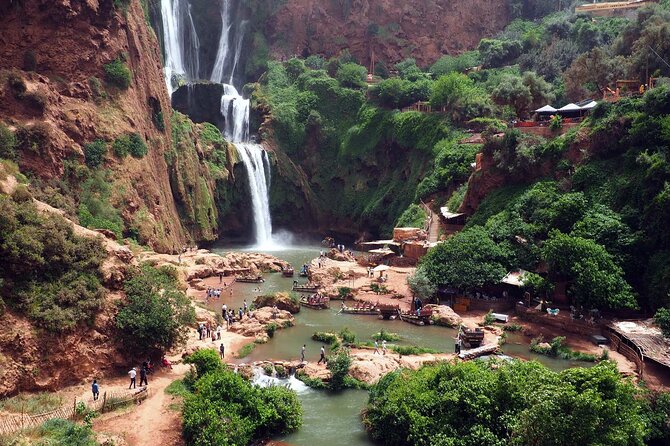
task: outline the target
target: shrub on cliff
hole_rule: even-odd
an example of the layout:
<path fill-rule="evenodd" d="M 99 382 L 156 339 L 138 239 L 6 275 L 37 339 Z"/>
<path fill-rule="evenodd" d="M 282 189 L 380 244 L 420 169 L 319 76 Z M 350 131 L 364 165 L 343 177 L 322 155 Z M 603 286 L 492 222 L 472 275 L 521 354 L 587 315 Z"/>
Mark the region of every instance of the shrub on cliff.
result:
<path fill-rule="evenodd" d="M 165 268 L 157 269 L 145 263 L 125 283 L 124 288 L 126 295 L 126 300 L 121 306 L 116 318 L 116 325 L 130 353 L 135 356 L 151 353 L 165 352 L 183 343 L 187 335 L 187 325 L 195 322 L 195 313 L 190 304 L 190 299 L 179 289 L 177 280 L 171 272 Z"/>
<path fill-rule="evenodd" d="M 400 217 L 396 223 L 396 227 L 424 228 L 427 220 L 427 215 L 421 206 L 415 204 L 411 204 L 403 213 Z"/>
<path fill-rule="evenodd" d="M 231 444 L 246 445 L 258 440 L 289 433 L 298 429 L 302 423 L 302 409 L 294 391 L 280 386 L 261 388 L 253 385 L 234 372 L 223 368 L 218 368 L 199 377 L 194 386 L 194 393 L 186 397 L 183 412 L 183 433 L 187 445 L 192 446 L 227 445 Z"/>
<path fill-rule="evenodd" d="M 16 156 L 15 150 L 17 145 L 17 141 L 14 134 L 7 126 L 0 122 L 0 158 L 8 159 L 13 160 Z"/>
<path fill-rule="evenodd" d="M 104 65 L 105 79 L 111 84 L 121 89 L 126 89 L 130 86 L 131 80 L 131 72 L 121 59 L 117 59 Z"/>
<path fill-rule="evenodd" d="M 645 420 L 639 390 L 620 376 L 614 363 L 605 361 L 589 369 L 577 368 L 555 373 L 535 362 L 496 363 L 494 368 L 489 362 L 478 361 L 462 363 L 444 363 L 440 365 L 424 367 L 417 371 L 397 371 L 384 376 L 371 391 L 367 409 L 364 413 L 364 422 L 373 440 L 390 446 L 401 445 L 445 444 L 462 446 L 473 445 L 546 445 L 565 446 L 577 444 L 589 445 L 604 444 L 642 445 L 651 423 Z"/>
<path fill-rule="evenodd" d="M 112 145 L 113 150 L 115 155 L 120 158 L 124 158 L 129 154 L 135 158 L 143 158 L 148 152 L 147 146 L 141 136 L 137 133 L 129 133 L 117 137 Z"/>
<path fill-rule="evenodd" d="M 96 168 L 100 166 L 103 162 L 107 151 L 107 144 L 104 140 L 98 139 L 94 141 L 85 145 L 84 150 L 85 161 L 87 165 L 91 168 Z"/>
<path fill-rule="evenodd" d="M 5 196 L 0 198 L 0 254 L 3 266 L 0 270 L 0 295 L 9 307 L 21 312 L 44 328 L 54 331 L 73 329 L 80 323 L 92 321 L 102 301 L 103 291 L 100 281 L 99 267 L 106 254 L 99 240 L 79 237 L 75 235 L 70 224 L 60 216 L 40 214 L 31 201 L 18 203 Z"/>

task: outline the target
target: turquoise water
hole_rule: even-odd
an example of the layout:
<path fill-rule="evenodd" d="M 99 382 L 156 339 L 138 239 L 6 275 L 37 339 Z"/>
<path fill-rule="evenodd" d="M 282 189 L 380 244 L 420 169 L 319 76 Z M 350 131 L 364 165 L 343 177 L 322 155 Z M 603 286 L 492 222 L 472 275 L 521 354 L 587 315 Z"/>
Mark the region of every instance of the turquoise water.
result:
<path fill-rule="evenodd" d="M 398 344 L 426 347 L 445 352 L 453 352 L 455 331 L 444 327 L 430 326 L 421 327 L 399 321 L 384 321 L 372 316 L 361 316 L 338 314 L 340 301 L 333 301 L 329 310 L 314 310 L 303 308 L 296 316 L 296 325 L 286 330 L 278 330 L 267 344 L 257 345 L 250 355 L 238 362 L 252 362 L 260 360 L 299 360 L 301 345 L 307 344 L 307 360 L 318 360 L 320 343 L 310 340 L 315 331 L 327 331 L 338 332 L 346 326 L 355 333 L 360 341 L 370 340 L 370 336 L 382 329 L 399 334 L 401 338 Z M 295 379 L 283 380 L 260 378 L 263 383 L 272 383 L 290 386 L 296 390 L 304 412 L 304 426 L 296 433 L 275 439 L 279 442 L 297 446 L 368 446 L 372 444 L 367 437 L 360 419 L 360 414 L 367 402 L 368 395 L 367 391 L 349 390 L 337 394 L 307 388 Z M 265 282 L 261 284 L 233 284 L 233 297 L 225 293 L 221 301 L 212 303 L 210 308 L 219 312 L 223 303 L 234 308 L 241 307 L 245 299 L 249 305 L 257 295 L 290 290 L 294 280 L 305 281 L 304 277 L 286 278 L 278 273 L 264 275 Z M 556 372 L 574 366 L 589 366 L 589 363 L 559 360 L 531 353 L 528 348 L 529 341 L 522 334 L 510 333 L 503 351 L 510 356 L 536 360 Z M 266 252 L 291 263 L 297 272 L 303 263 L 307 263 L 318 256 L 322 248 L 316 243 Z M 212 252 L 223 254 L 229 251 L 250 251 L 254 249 L 238 246 L 213 247 Z"/>

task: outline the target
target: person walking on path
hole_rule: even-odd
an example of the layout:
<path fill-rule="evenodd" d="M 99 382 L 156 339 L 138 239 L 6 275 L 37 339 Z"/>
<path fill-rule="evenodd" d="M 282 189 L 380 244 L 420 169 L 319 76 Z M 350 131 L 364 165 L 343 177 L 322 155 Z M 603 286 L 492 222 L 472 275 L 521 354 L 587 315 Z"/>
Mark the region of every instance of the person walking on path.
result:
<path fill-rule="evenodd" d="M 304 344 L 301 349 L 301 362 L 305 362 L 306 345 Z"/>
<path fill-rule="evenodd" d="M 387 351 L 386 340 L 382 340 L 382 349 L 383 355 L 386 355 Z"/>
<path fill-rule="evenodd" d="M 221 343 L 219 349 L 221 359 L 224 359 L 225 355 L 225 347 L 223 343 Z"/>
<path fill-rule="evenodd" d="M 140 386 L 144 385 L 143 384 L 148 386 L 147 375 L 147 371 L 146 367 L 142 367 L 140 370 Z"/>
<path fill-rule="evenodd" d="M 322 344 L 322 346 L 320 350 L 320 358 L 317 364 L 319 364 L 323 361 L 325 365 L 326 363 L 325 352 L 325 348 Z"/>
<path fill-rule="evenodd" d="M 374 350 L 373 354 L 380 354 L 379 349 L 379 345 L 377 340 L 375 340 L 374 343 Z"/>
<path fill-rule="evenodd" d="M 99 386 L 97 382 L 97 380 L 93 380 L 92 387 L 93 401 L 97 400 L 99 396 Z"/>
<path fill-rule="evenodd" d="M 130 384 L 128 389 L 135 388 L 136 388 L 136 369 L 133 367 L 128 373 L 128 374 L 130 378 Z"/>

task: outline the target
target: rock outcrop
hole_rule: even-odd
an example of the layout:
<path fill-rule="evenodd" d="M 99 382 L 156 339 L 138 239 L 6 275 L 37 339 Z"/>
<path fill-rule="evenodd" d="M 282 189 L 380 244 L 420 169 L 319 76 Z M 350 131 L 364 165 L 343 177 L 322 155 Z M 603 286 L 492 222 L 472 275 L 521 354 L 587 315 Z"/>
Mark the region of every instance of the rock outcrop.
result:
<path fill-rule="evenodd" d="M 288 292 L 279 292 L 272 295 L 265 295 L 256 297 L 253 302 L 255 308 L 259 308 L 276 306 L 280 310 L 288 311 L 292 314 L 300 313 L 300 304 L 292 299 Z"/>
<path fill-rule="evenodd" d="M 250 312 L 250 316 L 245 316 L 241 321 L 233 323 L 230 327 L 229 331 L 248 337 L 255 337 L 257 342 L 263 343 L 268 341 L 268 327 L 273 324 L 276 330 L 293 326 L 295 321 L 291 313 L 287 311 L 279 310 L 275 314 L 272 308 L 264 307 Z"/>
<path fill-rule="evenodd" d="M 430 65 L 443 54 L 455 54 L 474 48 L 482 37 L 490 36 L 501 30 L 509 21 L 508 2 L 501 0 L 476 0 L 465 3 L 454 0 L 438 0 L 427 2 L 409 2 L 402 0 L 354 0 L 350 1 L 290 0 L 285 2 L 271 19 L 269 25 L 273 53 L 278 56 L 289 57 L 295 54 L 323 54 L 331 56 L 346 48 L 363 64 L 368 65 L 373 53 L 377 63 L 381 61 L 390 66 L 408 57 L 413 57 L 422 65 Z"/>
<path fill-rule="evenodd" d="M 462 319 L 451 307 L 444 305 L 427 305 L 424 307 L 432 309 L 433 313 L 432 318 L 435 324 L 437 325 L 449 327 L 456 327 L 463 323 Z"/>

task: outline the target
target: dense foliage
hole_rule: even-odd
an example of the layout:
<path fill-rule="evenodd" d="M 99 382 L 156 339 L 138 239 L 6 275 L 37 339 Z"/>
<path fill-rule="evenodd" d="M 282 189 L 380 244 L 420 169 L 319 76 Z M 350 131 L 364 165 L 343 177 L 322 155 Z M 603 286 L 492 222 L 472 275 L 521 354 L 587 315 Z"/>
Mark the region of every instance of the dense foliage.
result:
<path fill-rule="evenodd" d="M 85 145 L 84 146 L 85 163 L 91 168 L 97 168 L 104 162 L 105 156 L 107 153 L 107 144 L 104 140 L 98 139 L 94 141 Z"/>
<path fill-rule="evenodd" d="M 451 363 L 425 367 L 417 371 L 399 371 L 386 375 L 371 391 L 364 420 L 372 439 L 388 445 L 488 445 L 492 446 L 537 444 L 542 445 L 642 445 L 651 425 L 647 420 L 648 413 L 638 397 L 639 391 L 629 382 L 621 378 L 615 364 L 605 361 L 589 369 L 577 368 L 555 373 L 534 362 L 515 362 L 492 365 L 487 362 L 476 361 L 465 363 Z"/>
<path fill-rule="evenodd" d="M 190 303 L 190 299 L 179 289 L 175 269 L 168 267 L 155 268 L 147 264 L 143 264 L 124 285 L 126 300 L 122 303 L 116 318 L 116 325 L 120 332 L 125 344 L 133 355 L 139 356 L 146 353 L 157 353 L 167 351 L 183 343 L 187 334 L 187 326 L 195 321 L 195 313 Z"/>
<path fill-rule="evenodd" d="M 424 228 L 427 218 L 427 214 L 421 206 L 414 204 L 412 204 L 402 213 L 395 226 L 397 227 Z"/>
<path fill-rule="evenodd" d="M 99 268 L 106 253 L 99 240 L 81 237 L 74 234 L 71 224 L 59 215 L 40 213 L 30 200 L 19 202 L 0 194 L 0 254 L 3 266 L 0 270 L 0 295 L 8 306 L 24 314 L 38 325 L 52 331 L 72 330 L 82 323 L 91 323 L 101 305 L 104 291 L 101 285 Z"/>
<path fill-rule="evenodd" d="M 130 70 L 123 61 L 119 59 L 116 59 L 111 62 L 104 65 L 105 78 L 107 82 L 121 89 L 126 89 L 130 86 L 132 75 Z"/>
<path fill-rule="evenodd" d="M 135 158 L 142 158 L 147 154 L 148 150 L 144 141 L 138 133 L 128 133 L 120 136 L 116 138 L 112 145 L 113 150 L 115 155 L 120 158 L 124 158 L 129 154 Z"/>
<path fill-rule="evenodd" d="M 260 388 L 249 383 L 238 374 L 223 367 L 216 352 L 212 350 L 200 350 L 187 361 L 195 365 L 196 371 L 192 385 L 192 393 L 186 397 L 183 412 L 183 431 L 185 440 L 189 446 L 229 445 L 247 445 L 257 440 L 291 432 L 299 428 L 302 423 L 302 409 L 295 393 L 287 388 L 279 386 Z"/>

